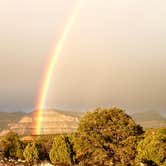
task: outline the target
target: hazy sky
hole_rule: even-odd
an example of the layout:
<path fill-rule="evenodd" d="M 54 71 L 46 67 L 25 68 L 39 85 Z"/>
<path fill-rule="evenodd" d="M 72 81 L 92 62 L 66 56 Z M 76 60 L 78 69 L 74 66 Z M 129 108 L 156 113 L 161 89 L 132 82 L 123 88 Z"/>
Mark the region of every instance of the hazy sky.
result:
<path fill-rule="evenodd" d="M 155 109 L 166 110 L 166 43 L 166 0 L 82 0 L 83 4 L 62 51 L 53 75 L 47 99 L 47 107 L 59 107 L 67 109 L 82 109 L 99 106 L 119 106 L 131 110 Z M 0 85 L 0 110 L 26 110 L 33 107 L 35 102 L 44 66 L 47 61 L 52 48 L 58 40 L 67 20 L 71 13 L 76 0 L 0 0 L 0 76 L 1 80 Z"/>

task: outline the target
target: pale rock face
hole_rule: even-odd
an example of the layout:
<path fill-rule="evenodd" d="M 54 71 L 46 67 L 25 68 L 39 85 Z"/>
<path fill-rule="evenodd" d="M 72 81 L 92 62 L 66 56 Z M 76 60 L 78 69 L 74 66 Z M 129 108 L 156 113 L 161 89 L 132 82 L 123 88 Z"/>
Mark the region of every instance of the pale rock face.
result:
<path fill-rule="evenodd" d="M 77 117 L 69 116 L 62 114 L 61 113 L 50 110 L 43 112 L 42 127 L 41 131 L 43 135 L 44 134 L 61 133 L 66 133 L 74 131 L 77 127 L 78 118 Z"/>
<path fill-rule="evenodd" d="M 0 136 L 3 136 L 10 132 L 10 130 L 3 130 L 0 134 Z"/>
<path fill-rule="evenodd" d="M 75 130 L 76 130 L 78 124 L 79 118 L 75 116 L 66 115 L 62 113 L 58 112 L 57 112 L 54 110 L 47 110 L 42 112 L 42 123 L 41 134 L 48 134 L 65 133 L 69 133 L 74 131 Z M 10 130 L 16 132 L 21 135 L 27 135 L 32 134 L 32 132 L 36 126 L 35 127 L 33 122 L 34 122 L 36 117 L 33 116 L 33 114 L 29 114 L 31 115 L 25 116 L 17 123 L 15 123 L 9 124 L 9 126 Z"/>
<path fill-rule="evenodd" d="M 33 117 L 25 116 L 18 122 L 21 123 L 32 123 L 32 118 Z"/>

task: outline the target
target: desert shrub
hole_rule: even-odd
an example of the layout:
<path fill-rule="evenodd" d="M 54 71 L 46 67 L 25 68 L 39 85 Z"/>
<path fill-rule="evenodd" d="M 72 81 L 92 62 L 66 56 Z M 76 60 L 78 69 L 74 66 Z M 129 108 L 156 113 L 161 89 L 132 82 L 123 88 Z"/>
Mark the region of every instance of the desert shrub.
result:
<path fill-rule="evenodd" d="M 74 148 L 76 152 L 76 158 L 77 164 L 82 165 L 96 165 L 100 166 L 107 165 L 135 165 L 135 157 L 137 152 L 136 149 L 137 145 L 141 138 L 143 131 L 141 126 L 136 125 L 132 118 L 126 114 L 125 114 L 123 110 L 117 108 L 107 109 L 102 108 L 98 108 L 93 111 L 86 113 L 84 117 L 81 120 L 74 138 Z"/>
<path fill-rule="evenodd" d="M 165 166 L 166 164 L 166 128 L 161 128 L 157 129 L 153 129 L 149 130 L 145 133 L 145 138 L 139 143 L 137 148 L 138 152 L 137 158 L 140 162 L 145 163 L 150 166 L 152 165 Z"/>
<path fill-rule="evenodd" d="M 65 164 L 72 164 L 74 161 L 74 156 L 73 147 L 71 142 L 69 136 L 65 135 L 56 135 L 53 142 L 52 148 L 50 152 L 50 158 L 51 162 L 55 164 L 55 163 L 59 162 Z"/>
<path fill-rule="evenodd" d="M 9 132 L 9 133 L 5 135 L 0 144 L 1 144 L 2 152 L 3 152 L 3 156 L 9 158 L 7 157 L 18 158 L 23 158 L 23 151 L 25 147 L 25 145 L 20 139 L 18 135 L 19 134 L 17 134 L 13 132 Z"/>
<path fill-rule="evenodd" d="M 35 161 L 39 160 L 39 151 L 36 143 L 35 142 L 31 142 L 29 143 L 28 143 L 23 153 L 23 155 L 26 161 L 29 162 Z"/>

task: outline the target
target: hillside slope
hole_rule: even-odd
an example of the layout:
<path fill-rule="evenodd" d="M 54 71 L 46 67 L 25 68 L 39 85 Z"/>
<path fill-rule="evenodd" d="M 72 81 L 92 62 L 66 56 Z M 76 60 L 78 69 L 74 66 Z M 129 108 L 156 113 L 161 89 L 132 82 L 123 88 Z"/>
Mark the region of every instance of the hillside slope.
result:
<path fill-rule="evenodd" d="M 27 114 L 23 112 L 0 112 L 0 131 L 8 128 L 8 124 L 11 123 L 17 122 L 25 115 Z"/>
<path fill-rule="evenodd" d="M 135 113 L 131 115 L 132 117 L 137 123 L 146 128 L 156 128 L 166 126 L 166 119 L 160 115 L 160 113 L 153 111 L 146 111 L 148 112 L 143 112 Z"/>
<path fill-rule="evenodd" d="M 79 118 L 78 113 L 74 114 L 74 112 L 69 112 L 61 111 L 53 109 L 49 109 L 51 110 L 44 110 L 43 113 L 42 123 L 41 134 L 51 134 L 62 133 L 66 133 L 73 132 L 77 127 L 78 121 L 79 123 Z M 9 128 L 9 130 L 16 132 L 21 135 L 28 135 L 32 134 L 32 131 L 36 129 L 37 126 L 36 126 L 34 122 L 36 122 L 37 118 L 36 120 L 33 113 L 34 112 L 27 114 L 20 119 L 17 123 L 12 123 L 8 124 Z"/>

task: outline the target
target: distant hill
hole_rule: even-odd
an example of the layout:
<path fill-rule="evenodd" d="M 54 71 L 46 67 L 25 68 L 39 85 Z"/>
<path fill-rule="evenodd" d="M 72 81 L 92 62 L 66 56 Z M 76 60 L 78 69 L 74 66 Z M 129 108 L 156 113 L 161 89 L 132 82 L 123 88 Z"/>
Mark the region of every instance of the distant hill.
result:
<path fill-rule="evenodd" d="M 137 123 L 146 128 L 154 128 L 166 126 L 166 120 L 159 112 L 151 111 L 145 111 L 147 112 L 143 112 L 135 113 L 131 115 L 132 117 Z"/>
<path fill-rule="evenodd" d="M 43 111 L 43 115 L 42 134 L 50 134 L 63 133 L 70 132 L 74 131 L 77 127 L 78 125 L 79 119 L 83 116 L 84 112 L 74 111 L 64 111 L 53 109 L 50 109 Z M 33 117 L 33 112 L 29 113 L 21 112 L 11 112 L 13 113 L 7 112 L 0 112 L 0 135 L 10 130 L 18 133 L 21 135 L 30 135 L 35 127 L 33 124 L 35 117 Z M 137 123 L 146 128 L 155 128 L 159 127 L 166 126 L 166 119 L 157 112 L 153 111 L 149 111 L 147 112 L 143 112 L 135 113 L 130 115 Z"/>
<path fill-rule="evenodd" d="M 84 113 L 85 112 L 76 111 L 66 110 L 52 109 L 47 109 L 45 110 L 44 111 L 44 112 L 49 111 L 54 111 L 59 113 L 62 114 L 69 116 L 77 117 L 81 117 Z"/>
<path fill-rule="evenodd" d="M 17 122 L 25 115 L 27 114 L 23 112 L 0 112 L 0 131 L 4 129 L 7 129 L 8 128 L 8 124 L 11 123 Z"/>
<path fill-rule="evenodd" d="M 54 109 L 43 110 L 43 119 L 41 133 L 44 134 L 51 134 L 62 133 L 66 133 L 74 131 L 77 127 L 80 117 L 82 113 L 80 113 L 72 111 L 62 111 Z M 21 135 L 30 135 L 35 128 L 34 123 L 36 120 L 34 116 L 33 117 L 33 112 L 29 113 L 25 113 L 18 116 L 17 121 L 16 120 L 12 121 L 14 122 L 10 121 L 7 126 L 8 130 L 16 132 Z M 6 130 L 2 132 L 1 133 L 0 135 L 7 132 Z"/>

